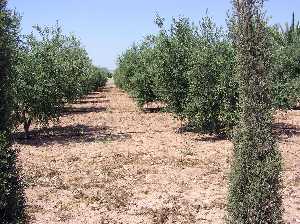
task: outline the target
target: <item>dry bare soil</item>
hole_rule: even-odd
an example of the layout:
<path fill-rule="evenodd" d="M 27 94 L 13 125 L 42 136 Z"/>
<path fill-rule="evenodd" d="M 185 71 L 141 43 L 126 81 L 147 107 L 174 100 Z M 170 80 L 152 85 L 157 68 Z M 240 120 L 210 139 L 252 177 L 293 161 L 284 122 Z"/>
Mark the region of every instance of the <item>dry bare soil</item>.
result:
<path fill-rule="evenodd" d="M 28 203 L 27 210 L 30 217 L 30 223 L 122 223 L 126 224 L 145 223 L 224 223 L 229 167 L 232 154 L 232 142 L 211 136 L 202 135 L 195 133 L 176 133 L 180 123 L 167 113 L 147 113 L 139 111 L 130 97 L 112 85 L 108 86 L 99 92 L 94 92 L 78 102 L 68 107 L 60 123 L 45 129 L 35 126 L 32 132 L 32 139 L 26 141 L 17 137 L 14 145 L 19 151 L 19 159 L 27 183 L 26 194 Z M 280 138 L 280 146 L 284 160 L 284 196 L 285 220 L 289 223 L 300 223 L 300 110 L 277 115 L 275 129 Z"/>

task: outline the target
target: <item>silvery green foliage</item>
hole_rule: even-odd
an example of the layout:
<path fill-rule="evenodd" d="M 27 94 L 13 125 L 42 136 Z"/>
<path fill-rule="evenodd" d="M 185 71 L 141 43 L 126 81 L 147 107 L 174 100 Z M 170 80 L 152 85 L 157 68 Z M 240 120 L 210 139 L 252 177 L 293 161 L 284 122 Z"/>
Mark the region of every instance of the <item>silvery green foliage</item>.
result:
<path fill-rule="evenodd" d="M 282 223 L 281 173 L 282 169 L 281 159 L 281 155 L 276 143 L 272 135 L 272 79 L 270 69 L 272 68 L 271 61 L 271 53 L 270 37 L 264 17 L 263 8 L 264 0 L 233 0 L 233 24 L 231 28 L 237 53 L 236 61 L 239 84 L 239 105 L 240 109 L 239 122 L 236 128 L 236 133 L 234 137 L 234 155 L 230 177 L 228 204 L 228 223 L 237 224 L 271 224 Z"/>
<path fill-rule="evenodd" d="M 56 26 L 43 28 L 39 26 L 35 26 L 35 30 L 29 35 L 25 36 L 24 43 L 19 50 L 17 63 L 15 66 L 16 73 L 13 86 L 14 100 L 14 112 L 15 118 L 18 123 L 24 124 L 25 133 L 27 133 L 32 120 L 35 120 L 43 124 L 48 124 L 48 120 L 58 119 L 60 116 L 65 103 L 73 101 L 89 91 L 96 88 L 91 81 L 97 81 L 94 76 L 102 75 L 94 67 L 86 51 L 81 45 L 80 41 L 73 35 L 64 35 L 60 26 L 57 23 Z"/>
<path fill-rule="evenodd" d="M 235 52 L 231 43 L 226 34 L 221 28 L 217 27 L 210 17 L 205 16 L 202 20 L 199 27 L 196 38 L 196 42 L 192 52 L 190 67 L 187 75 L 189 86 L 187 91 L 188 95 L 185 108 L 184 113 L 189 122 L 200 129 L 201 131 L 222 134 L 228 134 L 237 121 L 237 111 L 238 93 L 237 89 L 238 85 L 235 77 L 233 69 L 235 61 Z"/>
<path fill-rule="evenodd" d="M 156 54 L 155 43 L 156 37 L 152 36 L 149 36 L 144 39 L 144 41 L 138 44 L 135 44 L 123 54 L 119 57 L 118 64 L 118 68 L 114 75 L 114 78 L 116 85 L 128 92 L 132 96 L 136 99 L 139 107 L 141 107 L 146 103 L 154 101 L 159 99 L 159 95 L 158 97 L 155 84 L 155 80 L 157 73 Z"/>
<path fill-rule="evenodd" d="M 272 71 L 273 77 L 273 97 L 274 95 L 273 103 L 275 108 L 285 109 L 289 109 L 295 107 L 300 101 L 300 37 L 300 30 L 299 21 L 296 25 L 295 19 L 293 13 L 293 17 L 291 25 L 286 24 L 286 28 L 284 29 L 281 27 L 276 26 L 271 28 L 271 31 L 273 43 L 273 49 L 274 53 L 273 58 L 273 67 Z"/>
<path fill-rule="evenodd" d="M 181 17 L 177 19 L 174 19 L 169 30 L 165 29 L 161 23 L 157 25 L 161 28 L 156 42 L 157 54 L 156 53 L 157 60 L 156 62 L 158 67 L 157 72 L 157 90 L 161 98 L 167 105 L 169 110 L 182 120 L 186 117 L 184 111 L 186 106 L 188 94 L 189 82 L 188 72 L 192 65 L 192 57 L 193 49 L 196 45 L 196 28 L 191 23 L 188 18 Z M 157 19 L 155 21 L 163 21 Z"/>
<path fill-rule="evenodd" d="M 111 73 L 105 68 L 101 68 L 94 66 L 92 66 L 90 73 L 86 75 L 81 83 L 82 88 L 81 95 L 83 95 L 87 94 L 92 91 L 96 91 L 101 87 L 105 86 L 106 83 L 108 78 L 111 77 Z"/>
<path fill-rule="evenodd" d="M 115 81 L 118 86 L 131 94 L 137 101 L 139 106 L 151 101 L 158 100 L 165 102 L 169 111 L 182 120 L 186 121 L 189 125 L 202 131 L 211 133 L 228 134 L 237 119 L 236 106 L 237 108 L 237 83 L 233 73 L 233 68 L 235 53 L 231 43 L 226 34 L 218 27 L 214 23 L 211 18 L 205 16 L 198 26 L 191 23 L 187 18 L 181 17 L 172 20 L 172 23 L 169 29 L 164 27 L 164 19 L 157 17 L 155 21 L 160 30 L 157 35 L 147 37 L 141 44 L 136 44 L 121 55 L 118 68 L 114 76 Z"/>
<path fill-rule="evenodd" d="M 116 71 L 115 70 L 114 78 L 115 84 L 122 89 L 129 92 L 132 91 L 133 87 L 132 79 L 136 74 L 136 66 L 138 66 L 137 59 L 138 61 L 138 48 L 135 43 L 131 48 L 127 49 L 118 59 L 118 67 Z"/>
<path fill-rule="evenodd" d="M 19 171 L 16 164 L 16 151 L 11 147 L 10 136 L 10 130 L 11 100 L 11 95 L 10 91 L 11 87 L 11 81 L 13 74 L 12 64 L 14 63 L 14 56 L 16 48 L 18 44 L 19 26 L 19 19 L 15 13 L 7 9 L 7 5 L 6 1 L 1 1 L 0 4 L 0 222 L 4 224 L 19 223 L 23 223 L 25 217 L 24 210 L 25 204 L 23 188 Z"/>

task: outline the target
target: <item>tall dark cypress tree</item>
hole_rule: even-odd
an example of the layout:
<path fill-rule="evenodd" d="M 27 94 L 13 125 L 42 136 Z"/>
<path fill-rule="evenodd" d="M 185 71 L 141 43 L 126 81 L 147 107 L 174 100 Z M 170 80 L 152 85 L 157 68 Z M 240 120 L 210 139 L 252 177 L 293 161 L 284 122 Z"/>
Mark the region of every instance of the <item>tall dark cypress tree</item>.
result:
<path fill-rule="evenodd" d="M 16 163 L 16 152 L 11 148 L 10 141 L 10 126 L 9 122 L 10 112 L 10 98 L 9 89 L 12 72 L 13 55 L 15 50 L 18 30 L 18 18 L 11 11 L 7 10 L 7 2 L 4 0 L 0 0 L 0 223 L 5 224 L 22 223 L 24 220 L 24 199 L 21 181 Z"/>
<path fill-rule="evenodd" d="M 263 9 L 264 0 L 233 0 L 233 20 L 232 31 L 237 52 L 237 72 L 239 80 L 240 108 L 240 118 L 234 141 L 234 158 L 230 178 L 228 204 L 228 223 L 235 224 L 273 224 L 282 223 L 282 202 L 280 190 L 281 188 L 281 172 L 282 168 L 280 152 L 272 135 L 271 83 L 270 61 L 271 55 L 267 26 Z"/>

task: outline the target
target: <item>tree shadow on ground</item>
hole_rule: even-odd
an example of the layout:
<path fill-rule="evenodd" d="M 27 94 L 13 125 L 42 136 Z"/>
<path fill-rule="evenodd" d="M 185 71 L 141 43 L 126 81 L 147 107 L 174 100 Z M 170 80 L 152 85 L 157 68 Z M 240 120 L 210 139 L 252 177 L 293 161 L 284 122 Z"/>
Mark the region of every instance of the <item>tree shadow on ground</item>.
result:
<path fill-rule="evenodd" d="M 73 107 L 67 107 L 65 108 L 64 109 L 64 110 L 62 114 L 65 115 L 70 115 L 83 114 L 95 112 L 102 112 L 107 110 L 107 108 L 105 107 L 83 107 L 79 108 Z"/>
<path fill-rule="evenodd" d="M 97 100 L 89 99 L 84 99 L 74 102 L 74 104 L 84 104 L 93 103 L 91 104 L 100 103 L 108 103 L 111 101 L 107 99 L 100 100 L 102 99 Z"/>
<path fill-rule="evenodd" d="M 165 108 L 158 107 L 156 108 L 144 108 L 141 110 L 145 113 L 154 113 L 165 112 Z"/>
<path fill-rule="evenodd" d="M 101 92 L 109 92 L 115 87 L 111 86 L 107 86 L 103 88 L 102 87 Z"/>
<path fill-rule="evenodd" d="M 214 142 L 224 140 L 232 140 L 232 136 L 227 136 L 224 134 L 218 134 L 214 133 L 208 134 L 204 133 L 196 127 L 190 124 L 186 124 L 181 127 L 176 129 L 176 132 L 181 134 L 183 133 L 187 133 L 191 132 L 192 133 L 196 133 L 201 134 L 194 140 L 199 141 L 205 141 Z M 294 136 L 300 136 L 300 125 L 294 125 L 282 122 L 277 122 L 272 125 L 273 133 L 278 139 L 280 141 L 285 141 Z"/>
<path fill-rule="evenodd" d="M 107 97 L 104 95 L 89 95 L 87 96 L 86 96 L 82 99 L 102 99 Z"/>
<path fill-rule="evenodd" d="M 274 124 L 273 125 L 273 133 L 280 139 L 278 140 L 283 140 L 283 141 L 288 139 L 294 136 L 300 136 L 300 127 L 299 125 L 295 125 L 289 124 L 283 122 L 279 122 Z"/>
<path fill-rule="evenodd" d="M 294 136 L 300 136 L 300 126 L 289 124 L 282 122 L 278 122 L 280 123 L 274 123 L 272 127 L 273 130 L 273 134 L 277 137 L 279 141 L 285 141 Z M 227 139 L 232 140 L 229 135 L 227 138 L 225 135 L 211 134 L 208 134 L 200 136 L 195 140 L 200 141 L 205 141 L 214 142 Z M 185 132 L 191 132 L 191 130 L 185 130 Z M 198 132 L 196 131 L 198 130 L 194 131 L 192 132 Z"/>
<path fill-rule="evenodd" d="M 292 110 L 300 110 L 300 102 L 299 104 L 293 107 Z"/>
<path fill-rule="evenodd" d="M 56 126 L 48 128 L 37 129 L 33 129 L 29 134 L 30 138 L 28 139 L 24 139 L 24 132 L 16 132 L 13 136 L 13 138 L 16 143 L 34 146 L 40 146 L 56 144 L 65 144 L 81 142 L 102 142 L 119 141 L 126 140 L 132 137 L 128 133 L 118 132 L 114 132 L 110 127 L 106 126 L 90 126 L 79 124 L 75 125 L 63 126 Z"/>
<path fill-rule="evenodd" d="M 185 123 L 187 124 L 182 124 L 182 126 L 178 128 L 175 129 L 175 132 L 179 134 L 191 133 L 195 133 L 198 134 L 198 137 L 193 140 L 195 140 L 201 142 L 213 142 L 225 140 L 230 140 L 231 136 L 227 135 L 224 133 L 211 133 L 203 131 L 204 130 L 190 123 Z"/>
<path fill-rule="evenodd" d="M 154 102 L 149 102 L 144 104 L 142 108 L 142 111 L 145 113 L 153 113 L 166 112 L 167 110 L 166 104 L 163 103 L 159 101 L 152 101 Z"/>
<path fill-rule="evenodd" d="M 195 139 L 196 141 L 203 142 L 215 142 L 224 140 L 228 140 L 230 138 L 227 138 L 223 135 L 211 134 L 207 134 L 205 135 L 199 136 L 196 138 Z"/>
<path fill-rule="evenodd" d="M 96 91 L 88 93 L 88 96 L 93 96 L 101 94 L 102 90 L 98 90 L 100 91 Z"/>

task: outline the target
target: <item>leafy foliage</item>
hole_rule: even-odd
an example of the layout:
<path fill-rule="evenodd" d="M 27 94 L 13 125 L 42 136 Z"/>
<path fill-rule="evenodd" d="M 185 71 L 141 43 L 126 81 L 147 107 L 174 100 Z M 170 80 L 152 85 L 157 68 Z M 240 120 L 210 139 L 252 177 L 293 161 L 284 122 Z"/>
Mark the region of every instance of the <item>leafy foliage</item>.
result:
<path fill-rule="evenodd" d="M 235 46 L 237 50 L 237 57 L 236 62 L 239 81 L 239 93 L 240 115 L 239 122 L 236 128 L 236 134 L 234 140 L 234 158 L 231 170 L 229 190 L 228 209 L 229 213 L 228 222 L 234 224 L 245 224 L 262 223 L 269 224 L 282 223 L 281 175 L 281 157 L 280 152 L 272 135 L 272 79 L 270 69 L 272 69 L 271 58 L 271 44 L 266 23 L 264 19 L 263 6 L 264 0 L 233 0 L 234 8 L 232 28 Z"/>
<path fill-rule="evenodd" d="M 196 43 L 195 38 L 195 27 L 193 27 L 188 19 L 182 17 L 177 20 L 173 19 L 170 30 L 163 29 L 163 24 L 158 24 L 161 29 L 157 41 L 157 53 L 156 57 L 158 58 L 157 62 L 158 66 L 157 81 L 157 88 L 162 100 L 167 103 L 169 110 L 174 113 L 178 117 L 184 120 L 184 111 L 188 94 L 189 83 L 188 80 L 188 72 L 191 66 L 191 62 L 192 50 Z M 157 18 L 156 21 L 162 21 L 162 19 Z"/>
<path fill-rule="evenodd" d="M 15 13 L 7 9 L 7 5 L 6 1 L 1 1 L 0 4 L 0 219 L 2 224 L 19 223 L 23 223 L 25 218 L 24 209 L 25 202 L 24 197 L 23 188 L 18 169 L 16 165 L 16 152 L 10 146 L 10 124 L 9 120 L 11 112 L 11 99 L 9 90 L 10 90 L 11 85 L 10 81 L 13 75 L 12 66 L 15 50 L 18 43 L 19 19 L 15 14 Z"/>
<path fill-rule="evenodd" d="M 24 188 L 21 177 L 21 173 L 18 168 L 16 164 L 17 159 L 16 156 L 16 152 L 11 147 L 8 132 L 1 132 L 0 135 L 0 217 L 1 223 L 7 224 L 14 223 L 25 223 L 26 216 L 25 213 L 25 198 L 23 188 Z"/>
<path fill-rule="evenodd" d="M 159 33 L 155 36 L 151 36 L 147 38 L 139 45 L 135 45 L 124 53 L 119 60 L 119 66 L 114 76 L 115 81 L 118 86 L 131 94 L 137 101 L 139 106 L 151 101 L 159 100 L 165 102 L 169 111 L 182 120 L 184 120 L 190 125 L 202 131 L 207 132 L 225 133 L 229 131 L 236 122 L 237 118 L 236 114 L 237 100 L 237 83 L 233 75 L 233 68 L 235 53 L 230 41 L 221 29 L 216 26 L 210 17 L 204 17 L 198 28 L 186 18 L 173 19 L 170 29 L 164 28 L 164 19 L 157 17 L 156 22 L 160 29 Z"/>
<path fill-rule="evenodd" d="M 83 90 L 80 95 L 81 96 L 87 94 L 91 91 L 97 91 L 99 87 L 101 87 L 105 86 L 106 83 L 108 78 L 111 77 L 111 73 L 105 68 L 100 68 L 92 65 L 90 73 L 85 76 L 81 84 Z"/>
<path fill-rule="evenodd" d="M 137 46 L 133 44 L 133 47 L 129 49 L 123 54 L 118 58 L 118 62 L 119 66 L 115 72 L 114 77 L 114 81 L 117 86 L 126 91 L 131 91 L 132 87 L 132 78 L 135 74 L 137 63 L 136 64 L 138 53 Z"/>
<path fill-rule="evenodd" d="M 189 84 L 188 95 L 184 112 L 189 121 L 195 126 L 206 132 L 222 134 L 228 134 L 237 121 L 237 104 L 238 100 L 237 83 L 233 73 L 233 68 L 235 61 L 235 53 L 231 43 L 223 31 L 215 25 L 211 18 L 205 16 L 200 24 L 197 39 L 197 43 L 194 48 L 191 60 L 193 63 L 190 68 L 188 74 L 188 82 Z"/>
<path fill-rule="evenodd" d="M 233 128 L 238 123 L 238 106 L 239 96 L 238 89 L 239 85 L 234 68 L 236 53 L 232 43 L 233 39 L 231 33 L 226 33 L 220 28 L 216 26 L 212 19 L 207 16 L 196 26 L 187 18 L 181 17 L 173 19 L 169 29 L 165 28 L 163 18 L 157 16 L 155 22 L 159 28 L 159 34 L 146 37 L 143 42 L 134 45 L 120 56 L 118 68 L 114 75 L 115 83 L 135 98 L 141 108 L 145 103 L 158 100 L 163 101 L 167 106 L 168 110 L 183 121 L 189 126 L 204 132 L 231 135 Z M 272 104 L 274 109 L 289 109 L 294 107 L 300 102 L 300 78 L 299 74 L 300 40 L 300 32 L 299 23 L 295 23 L 293 15 L 293 21 L 291 26 L 286 25 L 286 30 L 281 29 L 277 26 L 267 27 L 266 35 L 271 38 L 272 48 L 271 62 L 272 66 L 269 70 L 272 81 Z"/>
<path fill-rule="evenodd" d="M 32 120 L 36 120 L 43 124 L 47 124 L 49 120 L 58 119 L 61 113 L 65 103 L 73 101 L 89 91 L 94 90 L 98 84 L 102 86 L 105 82 L 106 78 L 102 72 L 93 66 L 85 50 L 81 45 L 79 40 L 73 35 L 64 35 L 60 27 L 57 25 L 54 27 L 48 27 L 42 28 L 38 26 L 34 27 L 37 35 L 33 32 L 25 38 L 26 42 L 19 50 L 18 57 L 18 62 L 15 67 L 16 73 L 13 89 L 14 95 L 14 114 L 17 121 L 24 124 L 24 130 L 27 133 Z"/>
<path fill-rule="evenodd" d="M 286 24 L 286 29 L 281 28 L 280 30 L 278 26 L 273 28 L 272 36 L 273 38 L 273 50 L 274 48 L 273 69 L 272 71 L 273 75 L 273 85 L 274 107 L 282 109 L 289 109 L 295 107 L 300 101 L 300 37 L 300 30 L 299 23 L 295 24 L 294 13 L 293 18 L 291 25 Z"/>
<path fill-rule="evenodd" d="M 139 106 L 142 107 L 145 103 L 154 101 L 160 98 L 155 90 L 155 80 L 157 72 L 157 67 L 153 60 L 155 60 L 156 55 L 155 42 L 155 36 L 148 36 L 142 43 L 138 45 L 134 45 L 131 49 L 127 50 L 119 59 L 119 66 L 114 76 L 115 83 L 121 88 L 130 93 L 137 101 Z"/>

